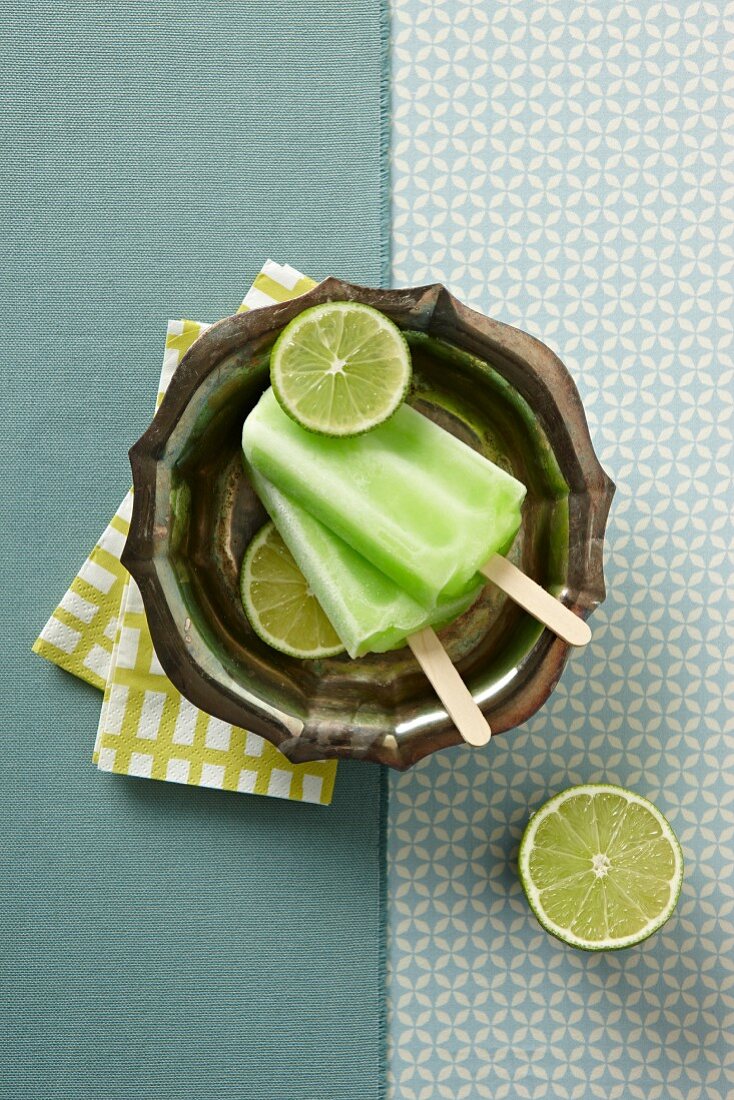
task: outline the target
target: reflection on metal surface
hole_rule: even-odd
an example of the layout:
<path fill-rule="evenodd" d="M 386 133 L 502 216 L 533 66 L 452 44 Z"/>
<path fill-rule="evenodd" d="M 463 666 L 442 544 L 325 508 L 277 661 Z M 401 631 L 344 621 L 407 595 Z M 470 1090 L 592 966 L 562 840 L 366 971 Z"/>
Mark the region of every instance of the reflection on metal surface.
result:
<path fill-rule="evenodd" d="M 439 721 L 445 722 L 447 718 L 447 712 L 444 710 L 438 710 L 421 715 L 416 718 L 400 723 L 396 727 L 396 735 L 399 736 L 409 732 L 427 727 Z"/>
<path fill-rule="evenodd" d="M 509 670 L 504 676 L 500 678 L 487 688 L 475 694 L 474 697 L 476 703 L 481 704 L 496 695 L 517 676 L 520 669 L 516 667 Z"/>

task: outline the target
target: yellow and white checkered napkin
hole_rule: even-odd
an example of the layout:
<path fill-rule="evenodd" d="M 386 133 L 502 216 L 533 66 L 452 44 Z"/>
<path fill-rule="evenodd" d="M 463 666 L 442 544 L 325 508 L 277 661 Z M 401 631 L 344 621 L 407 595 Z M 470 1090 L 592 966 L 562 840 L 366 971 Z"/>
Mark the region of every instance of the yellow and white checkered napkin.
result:
<path fill-rule="evenodd" d="M 265 739 L 203 713 L 182 697 L 165 675 L 153 649 L 139 589 L 120 562 L 132 510 L 132 495 L 130 491 L 34 644 L 34 651 L 105 692 L 93 758 L 103 771 L 324 804 L 331 802 L 336 770 L 334 760 L 293 765 Z M 241 305 L 239 312 L 290 299 L 310 289 L 315 283 L 291 267 L 267 261 Z M 191 321 L 169 321 L 156 408 L 184 354 L 209 325 Z"/>

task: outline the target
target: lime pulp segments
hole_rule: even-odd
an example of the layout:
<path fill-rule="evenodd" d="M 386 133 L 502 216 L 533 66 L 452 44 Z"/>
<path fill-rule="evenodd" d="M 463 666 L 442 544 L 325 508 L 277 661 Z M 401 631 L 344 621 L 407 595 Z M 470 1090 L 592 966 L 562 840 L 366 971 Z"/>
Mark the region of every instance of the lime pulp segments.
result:
<path fill-rule="evenodd" d="M 275 649 L 296 658 L 307 659 L 323 658 L 341 653 L 344 648 L 321 606 L 310 590 L 307 582 L 272 523 L 267 523 L 254 537 L 245 554 L 240 577 L 240 588 L 243 607 L 253 628 L 260 638 Z"/>
<path fill-rule="evenodd" d="M 640 796 L 617 786 L 603 784 L 572 787 L 551 799 L 529 821 L 520 846 L 518 870 L 528 900 L 543 928 L 570 945 L 587 950 L 610 950 L 638 944 L 663 925 L 675 908 L 682 884 L 683 860 L 680 845 L 669 823 L 657 808 Z"/>
<path fill-rule="evenodd" d="M 306 310 L 294 318 L 281 333 L 271 352 L 271 380 L 274 392 L 284 411 L 301 426 L 315 433 L 336 436 L 352 436 L 366 432 L 388 419 L 404 400 L 410 385 L 412 370 L 408 344 L 395 324 L 376 309 L 356 302 L 329 302 Z"/>

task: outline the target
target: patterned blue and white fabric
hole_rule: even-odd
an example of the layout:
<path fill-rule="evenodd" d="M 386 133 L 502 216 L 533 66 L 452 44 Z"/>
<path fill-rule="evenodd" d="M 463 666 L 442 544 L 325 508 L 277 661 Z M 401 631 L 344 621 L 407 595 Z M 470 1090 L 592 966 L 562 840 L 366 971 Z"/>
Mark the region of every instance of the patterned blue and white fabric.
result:
<path fill-rule="evenodd" d="M 595 641 L 572 659 L 557 690 L 539 715 L 482 751 L 449 750 L 390 780 L 391 1092 L 395 1100 L 579 1097 L 691 1100 L 734 1096 L 734 744 L 726 631 L 731 625 L 731 434 L 734 225 L 732 42 L 734 7 L 720 2 L 628 3 L 529 3 L 475 0 L 393 0 L 393 282 L 399 286 L 440 280 L 467 303 L 533 333 L 557 350 L 579 385 L 600 459 L 618 485 L 607 542 L 608 599 L 592 620 Z M 678 911 L 663 931 L 640 947 L 614 954 L 586 955 L 559 944 L 540 929 L 523 899 L 515 868 L 518 840 L 530 813 L 568 784 L 600 780 L 619 783 L 653 799 L 668 816 L 684 847 L 686 875 Z"/>

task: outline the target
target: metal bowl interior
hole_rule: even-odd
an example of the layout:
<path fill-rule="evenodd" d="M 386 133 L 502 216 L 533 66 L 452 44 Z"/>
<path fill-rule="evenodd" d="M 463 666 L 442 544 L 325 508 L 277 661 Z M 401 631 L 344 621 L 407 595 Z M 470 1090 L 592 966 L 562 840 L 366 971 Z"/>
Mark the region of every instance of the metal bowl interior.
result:
<path fill-rule="evenodd" d="M 266 646 L 252 630 L 241 607 L 238 588 L 239 569 L 248 542 L 267 517 L 243 470 L 240 441 L 243 421 L 269 383 L 269 351 L 282 326 L 304 307 L 328 299 L 356 299 L 375 305 L 401 325 L 410 342 L 415 369 L 411 404 L 493 461 L 512 471 L 528 487 L 521 530 L 509 555 L 523 570 L 583 615 L 604 599 L 601 542 L 613 487 L 595 459 L 578 396 L 566 370 L 549 350 L 530 337 L 468 311 L 439 286 L 407 291 L 372 291 L 329 279 L 300 300 L 224 320 L 201 337 L 183 360 L 153 425 L 131 452 L 135 485 L 135 509 L 124 561 L 140 585 L 157 653 L 168 675 L 192 702 L 220 718 L 263 734 L 295 761 L 333 756 L 362 758 L 405 768 L 430 752 L 457 743 L 459 737 L 407 647 L 354 661 L 345 656 L 312 662 L 291 659 Z M 442 632 L 440 637 L 496 732 L 515 726 L 537 710 L 559 679 L 568 648 L 488 583 L 474 606 Z"/>

